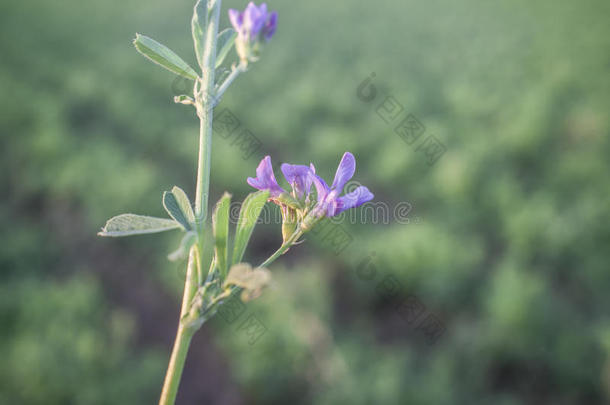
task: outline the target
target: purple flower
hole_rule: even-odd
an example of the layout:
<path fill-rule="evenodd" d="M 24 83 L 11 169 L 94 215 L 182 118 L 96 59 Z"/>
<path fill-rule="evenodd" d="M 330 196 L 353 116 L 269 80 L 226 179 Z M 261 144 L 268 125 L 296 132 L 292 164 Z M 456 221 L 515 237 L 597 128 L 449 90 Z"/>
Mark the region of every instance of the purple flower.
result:
<path fill-rule="evenodd" d="M 277 25 L 278 12 L 274 11 L 269 14 L 269 17 L 263 27 L 262 34 L 265 40 L 269 41 L 276 31 Z"/>
<path fill-rule="evenodd" d="M 277 12 L 268 12 L 266 3 L 263 3 L 258 7 L 251 1 L 243 12 L 233 9 L 229 9 L 228 14 L 231 23 L 238 34 L 236 41 L 236 49 L 239 55 L 242 60 L 251 60 L 253 61 L 257 59 L 260 46 L 260 41 L 264 39 L 266 41 L 270 40 L 277 28 Z"/>
<path fill-rule="evenodd" d="M 312 173 L 312 179 L 317 191 L 318 204 L 315 210 L 317 215 L 321 216 L 325 215 L 331 217 L 351 208 L 357 207 L 368 201 L 372 200 L 374 196 L 366 187 L 360 186 L 351 192 L 340 197 L 344 186 L 353 177 L 355 170 L 355 157 L 347 151 L 343 156 L 341 161 L 337 169 L 333 183 L 330 188 L 322 178 Z"/>
<path fill-rule="evenodd" d="M 309 167 L 304 165 L 293 165 L 285 163 L 281 165 L 281 169 L 284 176 L 293 189 L 295 194 L 295 197 L 299 199 L 309 195 L 313 179 L 312 175 L 315 174 L 315 167 L 311 163 Z"/>
<path fill-rule="evenodd" d="M 270 198 L 274 199 L 286 192 L 278 184 L 274 175 L 270 156 L 265 156 L 261 161 L 256 170 L 256 178 L 249 177 L 247 181 L 249 185 L 260 190 L 268 190 L 270 193 Z"/>
<path fill-rule="evenodd" d="M 315 173 L 315 168 L 312 163 L 308 166 L 302 165 L 282 164 L 281 169 L 293 192 L 291 196 L 278 184 L 274 175 L 270 157 L 266 156 L 260 163 L 256 170 L 257 178 L 247 178 L 248 184 L 260 190 L 267 190 L 271 193 L 269 199 L 286 209 L 287 204 L 293 209 L 308 211 L 312 209 L 307 217 L 314 221 L 324 216 L 331 217 L 351 208 L 357 207 L 368 201 L 372 200 L 374 196 L 366 187 L 360 186 L 345 195 L 340 196 L 346 183 L 353 177 L 355 170 L 355 157 L 350 153 L 346 151 L 337 169 L 333 183 L 329 188 L 324 180 Z M 317 189 L 317 201 L 310 201 L 310 196 L 312 183 Z"/>

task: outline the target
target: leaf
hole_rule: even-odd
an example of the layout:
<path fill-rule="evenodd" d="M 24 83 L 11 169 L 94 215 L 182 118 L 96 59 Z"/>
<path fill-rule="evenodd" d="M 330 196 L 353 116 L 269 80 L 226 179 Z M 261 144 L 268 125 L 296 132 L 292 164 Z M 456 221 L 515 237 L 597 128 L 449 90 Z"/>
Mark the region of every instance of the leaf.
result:
<path fill-rule="evenodd" d="M 179 248 L 173 252 L 168 255 L 168 259 L 171 261 L 177 261 L 187 258 L 190 249 L 197 241 L 197 234 L 193 231 L 188 231 L 184 236 L 181 241 Z"/>
<path fill-rule="evenodd" d="M 196 71 L 186 62 L 171 50 L 164 45 L 159 43 L 151 38 L 137 33 L 133 42 L 135 47 L 140 53 L 153 62 L 176 74 L 192 80 L 197 79 L 198 75 Z"/>
<path fill-rule="evenodd" d="M 195 104 L 193 98 L 190 97 L 186 95 L 179 95 L 174 97 L 174 102 L 177 103 L 188 105 L 193 105 Z"/>
<path fill-rule="evenodd" d="M 248 195 L 242 204 L 236 230 L 233 252 L 232 263 L 239 263 L 242 258 L 249 240 L 259 216 L 269 196 L 269 191 L 259 191 Z"/>
<path fill-rule="evenodd" d="M 191 23 L 192 34 L 196 56 L 198 64 L 199 64 L 203 70 L 203 58 L 205 43 L 205 39 L 207 28 L 209 11 L 207 7 L 207 1 L 202 0 L 198 0 L 194 7 Z"/>
<path fill-rule="evenodd" d="M 189 200 L 185 192 L 175 185 L 170 192 L 164 192 L 163 197 L 163 204 L 166 210 L 171 217 L 182 226 L 184 230 L 188 231 L 192 230 L 195 219 L 193 211 Z"/>
<path fill-rule="evenodd" d="M 215 69 L 220 66 L 231 49 L 237 36 L 237 32 L 232 28 L 227 28 L 219 33 L 218 37 L 216 63 Z"/>
<path fill-rule="evenodd" d="M 214 235 L 215 252 L 217 264 L 220 272 L 221 280 L 225 278 L 227 273 L 227 268 L 230 264 L 228 262 L 228 243 L 229 221 L 229 213 L 231 198 L 231 194 L 225 192 L 216 205 L 212 218 L 213 231 Z"/>
<path fill-rule="evenodd" d="M 98 233 L 99 236 L 116 237 L 135 235 L 142 234 L 156 233 L 170 230 L 180 228 L 180 224 L 173 220 L 132 214 L 121 214 L 108 220 L 101 232 Z"/>
<path fill-rule="evenodd" d="M 269 270 L 265 268 L 257 268 L 253 269 L 248 263 L 239 263 L 231 267 L 224 284 L 225 287 L 232 285 L 243 288 L 245 290 L 242 294 L 242 300 L 247 301 L 255 298 L 259 296 L 263 288 L 271 282 L 271 274 Z"/>

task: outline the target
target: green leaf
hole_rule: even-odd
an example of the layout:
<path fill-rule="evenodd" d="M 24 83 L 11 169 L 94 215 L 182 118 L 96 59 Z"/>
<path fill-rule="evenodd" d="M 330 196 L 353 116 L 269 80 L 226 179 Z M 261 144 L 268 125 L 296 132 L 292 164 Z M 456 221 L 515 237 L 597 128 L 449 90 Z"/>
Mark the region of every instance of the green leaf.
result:
<path fill-rule="evenodd" d="M 117 237 L 161 232 L 170 230 L 180 228 L 180 224 L 173 220 L 132 214 L 121 214 L 108 220 L 106 224 L 98 234 L 100 236 Z"/>
<path fill-rule="evenodd" d="M 240 212 L 235 236 L 235 240 L 233 252 L 232 263 L 239 263 L 242 258 L 249 240 L 259 216 L 269 196 L 269 191 L 258 191 L 247 196 L 242 205 Z"/>
<path fill-rule="evenodd" d="M 253 269 L 248 263 L 239 263 L 231 267 L 231 268 L 224 283 L 225 288 L 232 285 L 243 288 L 242 300 L 247 301 L 255 298 L 259 296 L 263 288 L 271 282 L 271 274 L 269 270 L 265 268 L 257 268 Z"/>
<path fill-rule="evenodd" d="M 194 99 L 186 95 L 179 95 L 174 97 L 174 102 L 177 103 L 188 105 L 193 105 L 195 104 Z"/>
<path fill-rule="evenodd" d="M 231 49 L 237 36 L 237 32 L 232 28 L 227 28 L 218 34 L 216 64 L 215 68 L 218 68 L 220 66 Z"/>
<path fill-rule="evenodd" d="M 192 36 L 197 60 L 202 69 L 204 68 L 203 63 L 203 58 L 205 43 L 205 39 L 207 28 L 209 12 L 207 5 L 207 1 L 202 0 L 198 0 L 194 7 L 193 16 L 191 22 Z"/>
<path fill-rule="evenodd" d="M 189 200 L 185 192 L 177 186 L 174 186 L 171 192 L 164 192 L 163 197 L 163 204 L 166 210 L 171 217 L 182 226 L 184 230 L 188 231 L 192 230 L 195 219 L 193 211 Z"/>
<path fill-rule="evenodd" d="M 230 264 L 228 262 L 228 243 L 229 221 L 229 213 L 231 198 L 231 194 L 225 192 L 216 205 L 212 218 L 212 223 L 213 227 L 216 261 L 220 272 L 221 280 L 225 278 L 227 273 L 227 269 Z"/>
<path fill-rule="evenodd" d="M 197 79 L 198 75 L 196 71 L 191 67 L 181 58 L 170 49 L 154 40 L 144 35 L 136 34 L 136 37 L 133 42 L 135 47 L 140 53 L 153 62 L 176 74 L 192 80 Z"/>
<path fill-rule="evenodd" d="M 177 261 L 187 258 L 190 249 L 197 241 L 197 234 L 193 231 L 188 231 L 184 236 L 181 241 L 179 248 L 173 252 L 168 255 L 168 259 L 171 261 Z"/>

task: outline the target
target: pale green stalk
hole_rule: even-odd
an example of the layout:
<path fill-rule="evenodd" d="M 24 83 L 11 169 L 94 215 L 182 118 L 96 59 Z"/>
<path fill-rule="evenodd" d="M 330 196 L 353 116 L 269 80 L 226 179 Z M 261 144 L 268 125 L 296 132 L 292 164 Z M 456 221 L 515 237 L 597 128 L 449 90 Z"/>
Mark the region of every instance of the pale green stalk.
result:
<path fill-rule="evenodd" d="M 238 76 L 242 73 L 246 71 L 247 64 L 241 61 L 237 66 L 233 68 L 230 74 L 223 83 L 218 89 L 216 93 L 216 100 L 219 100 L 227 89 Z"/>
<path fill-rule="evenodd" d="M 188 314 L 190 301 L 196 290 L 197 285 L 196 280 L 196 248 L 193 247 L 190 253 L 185 282 L 179 325 L 166 374 L 162 391 L 159 403 L 161 405 L 172 405 L 174 404 L 189 346 L 193 335 L 196 330 L 193 328 L 188 328 L 183 324 L 182 319 Z"/>
<path fill-rule="evenodd" d="M 200 133 L 195 208 L 198 237 L 198 243 L 191 250 L 185 283 L 179 324 L 159 403 L 161 405 L 174 405 L 190 342 L 198 327 L 188 325 L 183 320 L 188 313 L 191 301 L 203 276 L 202 270 L 203 246 L 203 233 L 208 211 L 208 202 L 211 162 L 214 80 L 218 26 L 221 4 L 221 0 L 209 0 L 212 4 L 212 10 L 207 27 L 206 38 L 203 57 L 202 78 L 195 81 L 194 92 L 195 104 L 200 122 Z"/>
<path fill-rule="evenodd" d="M 273 262 L 288 250 L 299 238 L 303 234 L 303 230 L 297 229 L 282 245 L 279 249 L 275 252 L 258 267 L 265 267 L 269 265 Z"/>

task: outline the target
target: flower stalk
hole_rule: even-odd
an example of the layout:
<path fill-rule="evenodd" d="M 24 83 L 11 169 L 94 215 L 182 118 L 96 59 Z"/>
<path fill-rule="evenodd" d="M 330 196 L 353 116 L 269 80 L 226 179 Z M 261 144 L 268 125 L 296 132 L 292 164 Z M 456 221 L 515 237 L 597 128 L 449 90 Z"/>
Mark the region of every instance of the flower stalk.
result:
<path fill-rule="evenodd" d="M 247 64 L 242 61 L 241 60 L 237 66 L 233 66 L 231 72 L 216 92 L 216 100 L 220 100 L 220 99 L 224 93 L 233 82 L 241 73 L 245 72 L 247 68 Z"/>
<path fill-rule="evenodd" d="M 283 242 L 279 249 L 275 252 L 258 267 L 266 267 L 272 263 L 283 254 L 292 246 L 293 246 L 304 233 L 299 227 L 287 240 Z"/>

